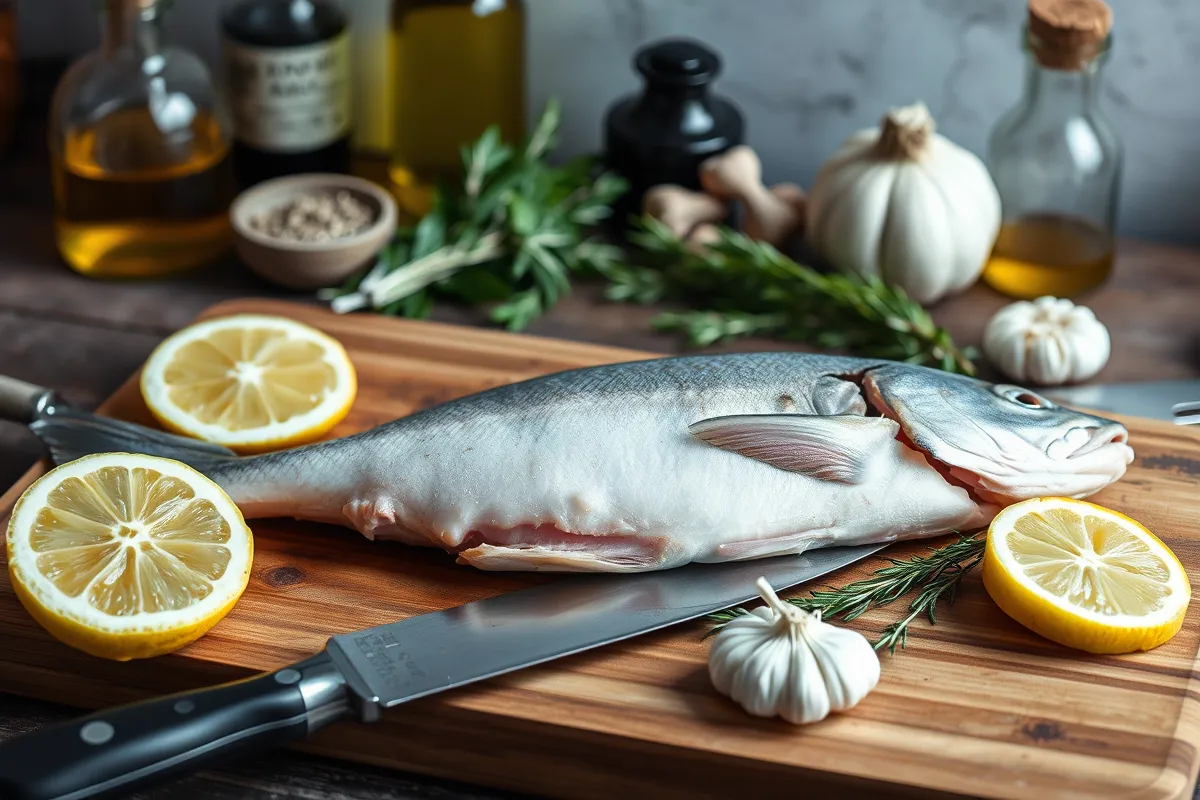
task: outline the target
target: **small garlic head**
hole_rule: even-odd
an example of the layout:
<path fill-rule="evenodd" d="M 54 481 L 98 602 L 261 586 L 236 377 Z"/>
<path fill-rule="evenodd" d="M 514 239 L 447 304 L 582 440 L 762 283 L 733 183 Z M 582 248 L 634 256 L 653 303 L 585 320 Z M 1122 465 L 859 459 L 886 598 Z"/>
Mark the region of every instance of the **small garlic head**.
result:
<path fill-rule="evenodd" d="M 767 605 L 727 623 L 718 633 L 710 651 L 709 670 L 714 687 L 737 702 L 751 715 L 763 717 L 780 716 L 796 725 L 822 720 L 832 711 L 843 711 L 857 704 L 877 683 L 881 672 L 878 657 L 867 639 L 857 632 L 822 622 L 819 612 L 811 613 L 781 601 L 762 577 L 756 583 Z"/>
<path fill-rule="evenodd" d="M 995 366 L 1012 379 L 1019 382 L 1046 385 L 1058 385 L 1083 381 L 1095 376 L 1107 362 L 1111 345 L 1108 331 L 1089 308 L 1076 305 L 1069 300 L 1042 296 L 1034 301 L 1017 302 L 1003 308 L 992 317 L 984 331 L 983 350 Z"/>

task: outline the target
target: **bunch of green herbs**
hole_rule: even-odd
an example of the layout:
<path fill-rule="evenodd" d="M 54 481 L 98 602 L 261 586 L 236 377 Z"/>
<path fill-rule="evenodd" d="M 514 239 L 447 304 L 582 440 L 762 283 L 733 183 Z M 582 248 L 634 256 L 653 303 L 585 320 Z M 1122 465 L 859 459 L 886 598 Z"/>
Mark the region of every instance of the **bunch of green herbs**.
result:
<path fill-rule="evenodd" d="M 684 332 L 692 345 L 701 346 L 747 336 L 766 336 L 805 342 L 862 355 L 931 366 L 952 372 L 974 374 L 971 352 L 957 347 L 947 330 L 937 325 L 927 311 L 898 288 L 876 280 L 835 273 L 826 274 L 793 261 L 773 247 L 721 226 L 718 241 L 698 247 L 678 239 L 664 224 L 648 216 L 640 219 L 630 237 L 632 265 L 609 262 L 597 266 L 610 284 L 606 293 L 611 300 L 649 304 L 666 301 L 689 309 L 662 314 L 654 321 L 658 329 Z"/>
<path fill-rule="evenodd" d="M 474 305 L 490 304 L 490 319 L 513 330 L 523 329 L 570 291 L 572 272 L 599 272 L 621 254 L 618 249 L 588 236 L 595 225 L 611 214 L 611 203 L 626 190 L 626 182 L 611 173 L 596 174 L 594 159 L 582 158 L 556 168 L 544 158 L 553 150 L 560 119 L 559 103 L 550 101 L 523 147 L 516 149 L 500 141 L 499 129 L 493 125 L 474 144 L 462 149 L 463 174 L 460 186 L 436 186 L 432 210 L 414 226 L 401 230 L 370 269 L 351 278 L 343 287 L 319 293 L 339 313 L 369 308 L 385 314 L 421 318 L 428 316 L 438 298 Z"/>

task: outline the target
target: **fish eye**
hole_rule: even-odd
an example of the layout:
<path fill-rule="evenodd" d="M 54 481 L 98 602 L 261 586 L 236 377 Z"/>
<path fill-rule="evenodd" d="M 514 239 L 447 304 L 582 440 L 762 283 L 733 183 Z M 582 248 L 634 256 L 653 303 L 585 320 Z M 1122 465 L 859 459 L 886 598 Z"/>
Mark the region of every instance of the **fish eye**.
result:
<path fill-rule="evenodd" d="M 1004 387 L 1000 393 L 1005 399 L 1027 408 L 1036 409 L 1044 409 L 1053 408 L 1054 404 L 1048 400 L 1026 389 L 1019 387 L 1012 386 L 1008 387 Z"/>

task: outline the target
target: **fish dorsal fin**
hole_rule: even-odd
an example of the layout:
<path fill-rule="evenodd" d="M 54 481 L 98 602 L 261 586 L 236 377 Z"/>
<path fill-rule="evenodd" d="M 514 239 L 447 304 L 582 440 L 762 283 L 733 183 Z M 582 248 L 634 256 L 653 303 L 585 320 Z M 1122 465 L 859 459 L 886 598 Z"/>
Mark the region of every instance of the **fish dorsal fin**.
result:
<path fill-rule="evenodd" d="M 853 484 L 863 480 L 873 457 L 899 433 L 899 424 L 884 417 L 842 416 L 820 416 L 793 414 L 723 416 L 701 420 L 689 426 L 690 432 L 707 443 L 771 465 L 777 468 L 825 480 Z"/>

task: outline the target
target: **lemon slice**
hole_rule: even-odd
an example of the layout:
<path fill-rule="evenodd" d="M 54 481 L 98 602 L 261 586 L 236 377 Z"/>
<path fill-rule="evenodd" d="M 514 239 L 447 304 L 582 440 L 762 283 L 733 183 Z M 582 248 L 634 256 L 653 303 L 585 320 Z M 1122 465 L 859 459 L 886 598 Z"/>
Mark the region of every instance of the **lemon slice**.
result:
<path fill-rule="evenodd" d="M 97 656 L 121 660 L 153 656 L 172 651 L 200 637 L 231 609 L 247 585 L 253 553 L 252 535 L 238 509 L 218 485 L 186 465 L 171 460 L 141 455 L 117 453 L 87 456 L 46 473 L 23 493 L 10 518 L 6 540 L 9 575 L 18 599 L 41 625 L 62 642 Z"/>
<path fill-rule="evenodd" d="M 1169 640 L 1180 629 L 1190 597 L 1190 586 L 1185 570 L 1169 548 L 1139 523 L 1117 512 L 1084 501 L 1053 497 L 1032 499 L 1008 507 L 994 519 L 989 529 L 982 571 L 985 588 L 1000 608 L 1022 625 L 1060 644 L 1094 653 L 1125 653 L 1153 648 Z"/>
<path fill-rule="evenodd" d="M 141 391 L 146 404 L 162 425 L 170 430 L 222 445 L 245 454 L 305 444 L 324 435 L 347 415 L 357 391 L 356 373 L 345 350 L 335 339 L 311 327 L 287 318 L 261 315 L 239 315 L 206 321 L 186 328 L 166 339 L 150 356 L 141 376 Z"/>

